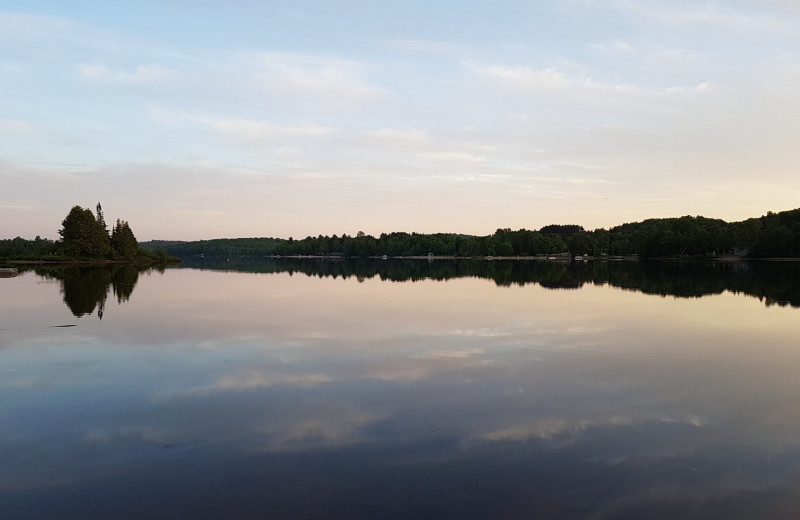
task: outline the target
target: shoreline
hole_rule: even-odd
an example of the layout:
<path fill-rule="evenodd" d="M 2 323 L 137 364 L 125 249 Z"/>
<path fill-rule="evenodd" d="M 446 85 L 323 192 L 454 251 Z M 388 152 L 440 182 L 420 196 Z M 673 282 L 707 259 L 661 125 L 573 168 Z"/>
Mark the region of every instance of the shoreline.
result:
<path fill-rule="evenodd" d="M 80 265 L 89 266 L 120 265 L 137 265 L 148 266 L 176 264 L 181 263 L 179 259 L 170 262 L 123 260 L 115 260 L 104 259 L 100 260 L 7 260 L 1 263 L 10 265 L 21 266 L 61 265 L 68 266 L 72 265 L 76 266 Z"/>
<path fill-rule="evenodd" d="M 647 258 L 633 255 L 623 256 L 598 256 L 584 255 L 579 259 L 572 255 L 559 254 L 561 255 L 509 256 L 496 256 L 492 255 L 478 256 L 432 255 L 393 256 L 383 255 L 378 256 L 356 257 L 313 255 L 268 255 L 271 259 L 319 260 L 344 261 L 358 259 L 383 260 L 425 260 L 450 261 L 461 260 L 484 261 L 521 261 L 554 262 L 564 263 L 568 262 L 641 261 L 672 261 L 677 262 L 710 261 L 714 262 L 741 263 L 758 261 L 773 262 L 800 262 L 800 258 L 788 257 L 751 258 L 728 255 L 722 256 L 683 256 Z M 155 266 L 177 265 L 181 263 L 181 258 L 175 258 L 167 262 L 104 259 L 96 260 L 50 260 L 46 259 L 32 260 L 0 260 L 0 265 L 17 266 L 101 266 L 122 265 Z"/>

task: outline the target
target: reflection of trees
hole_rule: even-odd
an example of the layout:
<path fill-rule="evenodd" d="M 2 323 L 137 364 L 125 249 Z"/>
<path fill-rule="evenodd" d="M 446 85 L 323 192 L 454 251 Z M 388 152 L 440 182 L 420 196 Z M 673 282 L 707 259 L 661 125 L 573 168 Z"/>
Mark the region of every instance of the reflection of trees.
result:
<path fill-rule="evenodd" d="M 450 260 L 429 261 L 390 259 L 353 259 L 342 261 L 319 259 L 309 259 L 237 257 L 184 258 L 184 266 L 208 269 L 268 273 L 300 273 L 310 276 L 341 278 L 357 277 L 360 281 L 375 277 L 388 281 L 445 280 L 462 277 L 474 277 L 491 279 L 501 286 L 522 285 L 534 283 L 550 289 L 576 289 L 587 283 L 598 285 L 608 285 L 650 294 L 681 297 L 697 297 L 729 291 L 757 297 L 768 305 L 778 304 L 800 307 L 800 262 L 671 262 L 667 261 L 637 262 L 614 261 L 580 262 Z"/>
<path fill-rule="evenodd" d="M 113 292 L 117 299 L 118 303 L 122 303 L 128 301 L 138 280 L 139 270 L 134 266 L 128 265 L 124 265 L 113 273 L 111 285 Z"/>
<path fill-rule="evenodd" d="M 130 264 L 108 266 L 52 267 L 44 267 L 36 268 L 35 272 L 41 277 L 60 280 L 61 284 L 61 292 L 65 303 L 76 317 L 91 314 L 97 309 L 98 317 L 102 319 L 105 309 L 105 305 L 110 288 L 119 303 L 128 301 L 138 280 L 140 269 Z"/>

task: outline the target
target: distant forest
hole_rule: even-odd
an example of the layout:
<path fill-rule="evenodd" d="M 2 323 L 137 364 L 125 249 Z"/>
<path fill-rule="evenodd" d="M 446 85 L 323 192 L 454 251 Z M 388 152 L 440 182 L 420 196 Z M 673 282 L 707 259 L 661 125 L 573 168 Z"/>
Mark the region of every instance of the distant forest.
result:
<path fill-rule="evenodd" d="M 496 256 L 530 256 L 568 253 L 572 255 L 638 255 L 644 258 L 653 258 L 731 254 L 753 258 L 800 257 L 800 208 L 733 223 L 697 216 L 656 219 L 624 224 L 608 229 L 586 230 L 580 225 L 549 225 L 537 230 L 498 229 L 494 234 L 486 236 L 441 233 L 431 234 L 397 232 L 384 233 L 377 237 L 360 232 L 355 235 L 309 236 L 303 239 L 257 238 L 218 239 L 195 241 L 158 241 L 142 242 L 139 246 L 154 251 L 162 250 L 171 255 L 183 257 L 198 255 L 242 255 L 370 257 L 386 255 L 390 257 L 427 255 L 465 257 Z"/>
<path fill-rule="evenodd" d="M 158 240 L 136 243 L 126 223 L 122 221 L 125 233 L 117 236 L 130 237 L 129 245 L 111 247 L 110 257 L 140 257 L 139 248 L 154 253 L 183 257 L 198 255 L 324 256 L 365 257 L 386 255 L 390 257 L 437 255 L 469 258 L 487 256 L 531 256 L 556 254 L 625 256 L 638 255 L 643 258 L 653 258 L 731 254 L 753 258 L 800 258 L 800 208 L 730 223 L 717 219 L 688 216 L 676 218 L 650 219 L 641 222 L 627 223 L 608 229 L 587 230 L 578 225 L 549 225 L 537 230 L 499 228 L 494 234 L 483 236 L 446 233 L 426 234 L 401 232 L 383 233 L 377 237 L 360 232 L 355 235 L 309 236 L 302 239 L 260 238 L 217 239 L 196 241 L 170 241 Z M 38 258 L 67 255 L 73 257 L 90 256 L 89 244 L 76 250 L 76 242 L 67 235 L 60 242 L 37 237 L 32 240 L 18 238 L 0 240 L 0 258 Z M 114 233 L 112 229 L 112 233 L 97 233 L 105 252 L 105 235 L 113 243 Z M 82 211 L 87 222 L 90 211 L 76 206 L 72 212 Z M 104 222 L 96 214 L 94 220 Z M 60 230 L 62 236 L 68 228 Z"/>

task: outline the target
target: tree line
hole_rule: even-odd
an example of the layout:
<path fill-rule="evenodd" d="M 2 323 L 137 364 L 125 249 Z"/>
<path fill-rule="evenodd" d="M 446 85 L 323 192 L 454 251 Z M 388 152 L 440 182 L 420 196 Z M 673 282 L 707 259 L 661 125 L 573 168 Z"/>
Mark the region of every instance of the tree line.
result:
<path fill-rule="evenodd" d="M 217 239 L 196 241 L 152 241 L 139 244 L 128 222 L 120 219 L 109 231 L 99 202 L 95 212 L 75 205 L 63 221 L 59 240 L 14 238 L 0 241 L 0 258 L 33 259 L 109 259 L 139 261 L 164 261 L 167 254 L 182 257 L 195 255 L 332 256 L 351 257 L 388 256 L 424 256 L 428 255 L 464 257 L 501 256 L 530 256 L 559 254 L 582 255 L 636 255 L 647 258 L 735 254 L 753 258 L 800 257 L 800 208 L 731 223 L 699 216 L 652 219 L 619 225 L 608 229 L 587 230 L 578 225 L 549 225 L 536 230 L 502 228 L 487 236 L 446 233 L 425 234 L 400 232 L 384 233 L 376 237 L 360 232 L 354 235 L 308 236 L 302 239 L 260 238 Z"/>
<path fill-rule="evenodd" d="M 61 238 L 58 242 L 38 237 L 33 240 L 26 240 L 19 237 L 8 240 L 0 240 L 0 258 L 62 261 L 67 260 L 109 260 L 139 262 L 167 261 L 167 255 L 162 251 L 155 252 L 140 247 L 129 223 L 119 218 L 109 231 L 101 205 L 98 201 L 95 214 L 91 209 L 75 205 L 62 222 L 62 227 L 57 231 Z"/>
<path fill-rule="evenodd" d="M 142 247 L 154 250 L 162 249 L 171 255 L 186 257 L 194 255 L 337 256 L 348 257 L 395 256 L 423 256 L 427 255 L 465 257 L 496 256 L 531 256 L 560 254 L 601 256 L 632 255 L 649 258 L 733 254 L 755 258 L 780 257 L 800 257 L 800 208 L 733 223 L 697 216 L 686 216 L 675 218 L 648 219 L 641 222 L 627 223 L 608 229 L 587 230 L 578 225 L 549 225 L 537 230 L 503 228 L 488 236 L 440 233 L 430 234 L 395 232 L 372 236 L 359 231 L 356 235 L 308 236 L 302 239 L 257 238 L 218 239 L 194 241 L 154 241 L 143 243 Z"/>

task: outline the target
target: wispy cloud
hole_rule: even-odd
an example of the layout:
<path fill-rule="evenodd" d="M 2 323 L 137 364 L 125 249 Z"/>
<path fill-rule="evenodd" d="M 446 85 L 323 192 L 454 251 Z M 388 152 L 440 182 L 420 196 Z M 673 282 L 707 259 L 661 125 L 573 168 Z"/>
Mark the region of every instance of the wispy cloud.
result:
<path fill-rule="evenodd" d="M 391 43 L 394 48 L 405 51 L 436 55 L 449 55 L 463 52 L 465 49 L 461 46 L 445 41 L 412 39 L 394 39 Z"/>
<path fill-rule="evenodd" d="M 575 86 L 575 82 L 566 75 L 555 68 L 534 69 L 528 66 L 512 66 L 500 64 L 492 64 L 469 59 L 463 59 L 462 64 L 468 71 L 514 84 L 545 89 L 562 89 Z"/>
<path fill-rule="evenodd" d="M 482 435 L 482 439 L 486 441 L 522 441 L 532 439 L 551 439 L 557 436 L 568 435 L 577 435 L 597 426 L 621 428 L 632 427 L 650 422 L 659 423 L 678 423 L 700 428 L 707 426 L 710 422 L 706 418 L 691 414 L 687 415 L 661 415 L 649 413 L 635 416 L 613 415 L 598 418 L 571 420 L 560 418 L 552 418 L 544 417 L 531 424 L 510 426 L 491 431 Z"/>
<path fill-rule="evenodd" d="M 383 128 L 378 130 L 372 130 L 364 132 L 365 135 L 395 141 L 400 140 L 404 141 L 423 142 L 428 141 L 430 137 L 429 133 L 426 131 L 413 129 L 409 130 L 390 128 Z"/>
<path fill-rule="evenodd" d="M 610 54 L 614 54 L 628 59 L 632 56 L 638 56 L 644 59 L 651 60 L 665 60 L 676 61 L 685 68 L 687 64 L 687 60 L 697 60 L 699 56 L 697 50 L 677 47 L 671 47 L 649 43 L 645 44 L 614 40 L 615 41 L 592 43 L 588 45 L 590 48 Z M 649 61 L 650 65 L 654 62 Z"/>
<path fill-rule="evenodd" d="M 455 348 L 451 349 L 442 349 L 431 351 L 420 357 L 435 359 L 468 359 L 476 356 L 480 356 L 484 354 L 484 350 L 477 348 Z"/>
<path fill-rule="evenodd" d="M 222 134 L 247 141 L 270 139 L 280 136 L 319 136 L 331 133 L 334 129 L 328 126 L 312 125 L 278 125 L 263 121 L 256 121 L 239 118 L 234 119 L 201 117 L 194 120 L 206 124 Z"/>
<path fill-rule="evenodd" d="M 289 420 L 281 423 L 270 422 L 263 425 L 259 433 L 266 438 L 263 444 L 256 451 L 291 451 L 304 449 L 348 445 L 362 440 L 360 433 L 365 426 L 378 420 L 379 416 L 365 411 L 347 406 L 336 405 L 323 407 L 318 407 L 311 405 L 301 410 Z"/>
<path fill-rule="evenodd" d="M 668 3 L 655 1 L 610 0 L 598 2 L 606 6 L 627 11 L 643 18 L 670 25 L 705 24 L 714 25 L 733 30 L 746 30 L 761 29 L 786 31 L 795 29 L 789 21 L 768 13 L 739 10 L 714 2 L 674 2 Z"/>
<path fill-rule="evenodd" d="M 35 131 L 34 125 L 29 122 L 22 120 L 0 120 L 0 132 L 19 133 L 30 133 Z"/>
<path fill-rule="evenodd" d="M 169 81 L 177 77 L 177 71 L 170 69 L 159 64 L 153 64 L 141 65 L 130 71 L 124 70 L 116 70 L 112 69 L 103 63 L 84 63 L 77 66 L 82 77 L 92 80 L 125 83 L 143 83 Z"/>
<path fill-rule="evenodd" d="M 9 12 L 0 12 L 0 37 L 17 37 L 22 36 L 27 37 L 49 35 L 76 28 L 76 24 L 66 19 L 57 17 Z"/>
<path fill-rule="evenodd" d="M 93 445 L 107 445 L 114 442 L 125 441 L 138 441 L 163 447 L 168 447 L 173 445 L 176 439 L 170 439 L 170 435 L 167 432 L 152 428 L 143 428 L 139 429 L 129 428 L 123 428 L 115 430 L 94 429 L 85 434 L 83 440 L 86 444 Z"/>
<path fill-rule="evenodd" d="M 0 383 L 0 388 L 11 389 L 28 389 L 40 387 L 45 385 L 48 383 L 39 377 L 30 376 L 19 379 L 11 379 Z M 0 202 L 0 207 L 5 206 Z"/>
<path fill-rule="evenodd" d="M 154 402 L 162 402 L 171 400 L 175 398 L 202 397 L 218 393 L 229 392 L 236 392 L 282 386 L 301 387 L 306 388 L 319 386 L 333 381 L 330 377 L 322 374 L 291 374 L 265 371 L 252 369 L 224 375 L 213 383 L 175 392 L 163 392 L 152 397 Z"/>
<path fill-rule="evenodd" d="M 343 59 L 301 54 L 262 52 L 245 54 L 245 58 L 253 64 L 253 76 L 259 85 L 265 89 L 294 94 L 300 93 L 322 95 L 330 102 L 339 105 L 352 103 L 384 93 L 384 89 L 377 87 L 366 79 L 367 71 L 375 69 L 366 64 Z"/>
<path fill-rule="evenodd" d="M 212 129 L 220 134 L 245 142 L 258 141 L 288 136 L 295 137 L 309 137 L 326 135 L 334 132 L 334 128 L 325 125 L 305 124 L 283 125 L 261 120 L 255 120 L 243 118 L 214 116 L 197 112 L 186 112 L 171 110 L 166 108 L 150 106 L 148 110 L 150 114 L 154 119 L 166 122 L 175 123 L 185 122 L 198 123 Z"/>
<path fill-rule="evenodd" d="M 416 154 L 420 157 L 435 161 L 467 163 L 480 163 L 484 161 L 484 158 L 470 153 L 455 151 L 433 151 L 431 152 L 425 152 Z"/>
<path fill-rule="evenodd" d="M 700 93 L 712 91 L 712 87 L 707 81 L 694 85 L 660 87 L 655 87 L 628 82 L 611 82 L 601 81 L 585 75 L 567 73 L 556 67 L 537 68 L 526 65 L 512 65 L 487 63 L 465 58 L 462 63 L 465 68 L 471 72 L 500 82 L 510 87 L 551 91 L 595 91 L 628 95 L 651 96 L 657 96 L 684 93 Z"/>
<path fill-rule="evenodd" d="M 321 374 L 296 374 L 274 373 L 252 370 L 241 373 L 226 375 L 221 378 L 215 383 L 207 388 L 210 392 L 219 391 L 233 391 L 280 386 L 305 387 L 312 387 L 331 382 L 331 378 Z"/>

